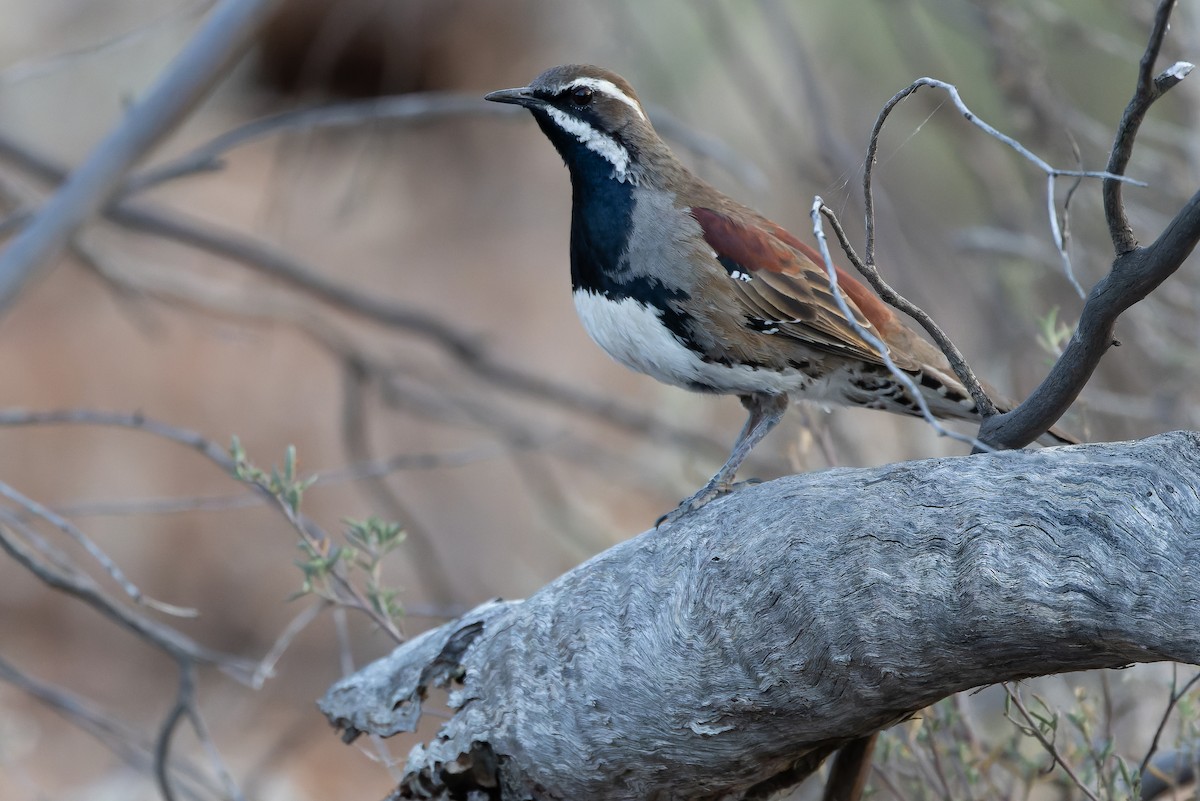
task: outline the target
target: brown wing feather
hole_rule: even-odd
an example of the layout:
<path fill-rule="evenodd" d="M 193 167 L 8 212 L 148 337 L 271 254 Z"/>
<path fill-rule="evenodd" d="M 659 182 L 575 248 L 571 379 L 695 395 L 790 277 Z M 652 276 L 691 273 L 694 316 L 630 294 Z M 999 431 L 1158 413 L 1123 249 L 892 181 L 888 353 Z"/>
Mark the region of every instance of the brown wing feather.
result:
<path fill-rule="evenodd" d="M 790 337 L 810 345 L 874 363 L 882 361 L 876 349 L 860 335 L 840 311 L 833 297 L 818 253 L 775 224 L 764 221 L 757 225 L 744 223 L 713 209 L 697 207 L 690 212 L 700 225 L 707 243 L 722 258 L 735 264 L 750 277 L 750 281 L 736 281 L 735 295 L 750 315 L 776 323 L 779 335 Z M 897 325 L 891 311 L 866 287 L 835 266 L 849 309 L 861 327 L 884 338 Z M 907 369 L 909 360 L 902 354 L 893 354 Z"/>
<path fill-rule="evenodd" d="M 778 332 L 774 336 L 788 336 L 807 345 L 878 364 L 882 362 L 875 348 L 863 339 L 842 314 L 834 301 L 820 254 L 781 227 L 750 212 L 741 212 L 746 221 L 737 220 L 740 207 L 726 213 L 696 206 L 690 211 L 701 227 L 707 244 L 721 257 L 752 277 L 750 281 L 731 280 L 735 296 L 749 316 L 777 321 Z M 939 406 L 936 412 L 940 416 L 968 418 L 976 416 L 964 389 L 941 351 L 911 330 L 870 289 L 835 266 L 839 284 L 859 325 L 882 338 L 898 368 L 920 374 L 945 388 L 948 402 Z M 1056 428 L 1038 440 L 1044 444 L 1077 443 L 1078 439 Z M 1013 407 L 1012 402 L 985 386 L 1001 412 Z"/>

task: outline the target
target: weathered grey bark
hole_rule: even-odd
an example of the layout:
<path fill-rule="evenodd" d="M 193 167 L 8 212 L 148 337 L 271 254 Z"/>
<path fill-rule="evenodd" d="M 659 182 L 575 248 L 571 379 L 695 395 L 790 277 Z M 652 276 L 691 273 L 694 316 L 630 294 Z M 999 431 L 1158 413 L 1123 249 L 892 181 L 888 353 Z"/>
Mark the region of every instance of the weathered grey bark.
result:
<path fill-rule="evenodd" d="M 1200 434 L 1173 433 L 1138 442 L 971 456 L 788 477 L 717 500 L 679 524 L 624 542 L 569 572 L 524 602 L 496 602 L 417 638 L 330 689 L 320 706 L 346 732 L 394 733 L 415 727 L 425 687 L 450 682 L 455 713 L 433 741 L 412 751 L 398 796 L 448 798 L 479 790 L 477 798 L 618 799 L 758 798 L 802 780 L 836 745 L 879 729 L 955 691 L 1019 677 L 1162 660 L 1200 661 Z"/>

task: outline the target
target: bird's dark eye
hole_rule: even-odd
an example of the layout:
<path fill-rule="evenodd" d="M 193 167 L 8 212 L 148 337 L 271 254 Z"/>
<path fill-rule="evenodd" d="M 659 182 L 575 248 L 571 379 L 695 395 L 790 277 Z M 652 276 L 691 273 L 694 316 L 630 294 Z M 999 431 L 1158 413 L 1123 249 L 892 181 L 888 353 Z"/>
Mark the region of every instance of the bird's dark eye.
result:
<path fill-rule="evenodd" d="M 571 91 L 571 100 L 574 105 L 579 106 L 586 106 L 591 104 L 594 96 L 594 90 L 585 86 L 580 86 Z"/>

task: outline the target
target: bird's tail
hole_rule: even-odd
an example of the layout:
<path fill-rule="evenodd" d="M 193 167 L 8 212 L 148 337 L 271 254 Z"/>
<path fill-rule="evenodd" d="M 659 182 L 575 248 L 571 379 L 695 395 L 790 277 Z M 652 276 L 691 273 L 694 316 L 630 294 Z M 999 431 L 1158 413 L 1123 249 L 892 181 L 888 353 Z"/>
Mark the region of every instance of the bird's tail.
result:
<path fill-rule="evenodd" d="M 952 372 L 925 365 L 914 376 L 931 411 L 935 416 L 944 418 L 979 421 L 981 417 L 974 401 L 966 389 Z M 1080 444 L 1082 440 L 1059 427 L 1053 427 L 1037 438 L 1038 445 L 1055 446 Z M 986 383 L 981 381 L 983 389 L 992 400 L 999 413 L 1006 413 L 1018 405 Z"/>

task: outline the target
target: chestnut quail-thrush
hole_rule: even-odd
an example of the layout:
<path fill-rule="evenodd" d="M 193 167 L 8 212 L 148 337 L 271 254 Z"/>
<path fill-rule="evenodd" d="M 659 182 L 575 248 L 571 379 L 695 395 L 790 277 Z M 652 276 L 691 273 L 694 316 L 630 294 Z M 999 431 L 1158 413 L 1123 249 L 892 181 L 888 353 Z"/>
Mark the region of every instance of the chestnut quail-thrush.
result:
<path fill-rule="evenodd" d="M 694 391 L 737 395 L 750 414 L 726 462 L 707 485 L 666 518 L 673 520 L 728 490 L 738 467 L 751 450 L 780 420 L 791 397 L 919 416 L 918 404 L 836 306 L 820 254 L 784 229 L 718 191 L 687 169 L 656 133 L 631 85 L 620 76 L 595 66 L 567 65 L 547 69 L 528 86 L 489 93 L 485 99 L 527 107 L 568 166 L 572 185 L 570 257 L 574 302 L 587 333 L 615 360 L 660 381 Z M 838 269 L 838 282 L 858 325 L 883 340 L 894 363 L 911 377 L 934 415 L 941 418 L 979 419 L 975 404 L 939 350 L 920 337 L 865 286 Z M 1047 444 L 1075 441 L 1055 430 L 1042 439 Z"/>

